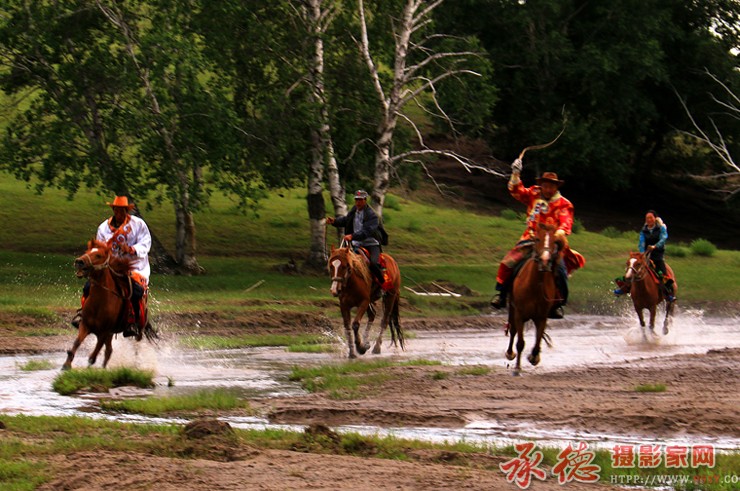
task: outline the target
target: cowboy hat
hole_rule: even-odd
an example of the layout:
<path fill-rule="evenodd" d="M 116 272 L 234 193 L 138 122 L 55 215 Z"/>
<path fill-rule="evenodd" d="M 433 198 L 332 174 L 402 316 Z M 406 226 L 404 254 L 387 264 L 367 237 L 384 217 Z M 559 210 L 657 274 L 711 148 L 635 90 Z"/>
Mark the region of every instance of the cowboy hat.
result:
<path fill-rule="evenodd" d="M 119 207 L 124 207 L 131 211 L 134 208 L 135 204 L 129 204 L 128 197 L 124 196 L 115 196 L 114 201 L 105 203 L 112 208 Z"/>
<path fill-rule="evenodd" d="M 537 184 L 541 184 L 543 182 L 551 182 L 560 186 L 566 181 L 559 180 L 557 174 L 553 172 L 544 172 L 541 177 L 536 179 Z"/>

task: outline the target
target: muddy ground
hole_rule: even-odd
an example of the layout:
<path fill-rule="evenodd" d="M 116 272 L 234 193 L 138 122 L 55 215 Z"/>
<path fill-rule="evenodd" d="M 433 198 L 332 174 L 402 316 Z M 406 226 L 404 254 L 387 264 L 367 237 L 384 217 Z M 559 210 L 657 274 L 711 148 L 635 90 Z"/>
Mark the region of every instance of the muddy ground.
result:
<path fill-rule="evenodd" d="M 530 422 L 546 429 L 571 429 L 584 434 L 595 433 L 653 438 L 729 437 L 740 438 L 740 383 L 737 376 L 740 365 L 740 349 L 723 349 L 706 353 L 547 373 L 529 372 L 514 378 L 505 369 L 495 368 L 485 376 L 464 375 L 457 366 L 420 366 L 388 368 L 391 375 L 384 386 L 353 400 L 333 400 L 322 394 L 253 400 L 251 405 L 275 423 L 317 424 L 329 426 L 356 424 L 391 426 L 460 427 L 477 420 L 487 420 L 513 427 Z M 419 452 L 408 462 L 346 456 L 241 448 L 228 459 L 174 459 L 121 452 L 83 452 L 51 458 L 58 471 L 54 480 L 39 488 L 44 490 L 145 489 L 171 490 L 264 489 L 518 489 L 507 481 L 497 465 L 509 458 L 486 455 L 463 459 L 437 452 Z M 217 315 L 198 317 L 203 333 L 229 336 L 249 326 L 249 332 L 304 332 L 331 327 L 339 332 L 339 326 L 321 315 L 270 313 L 244 318 L 219 319 Z M 34 353 L 67 349 L 75 333 L 59 322 L 60 336 L 24 336 L 24 330 L 34 329 L 35 319 L 0 317 L 1 353 Z M 466 318 L 462 319 L 405 319 L 405 330 L 487 327 L 490 319 Z M 533 482 L 531 489 L 564 489 L 553 477 L 544 482 Z M 636 392 L 636 385 L 665 384 L 666 392 Z M 168 325 L 193 325 L 191 318 L 166 320 Z M 568 483 L 570 489 L 594 489 L 594 485 Z"/>

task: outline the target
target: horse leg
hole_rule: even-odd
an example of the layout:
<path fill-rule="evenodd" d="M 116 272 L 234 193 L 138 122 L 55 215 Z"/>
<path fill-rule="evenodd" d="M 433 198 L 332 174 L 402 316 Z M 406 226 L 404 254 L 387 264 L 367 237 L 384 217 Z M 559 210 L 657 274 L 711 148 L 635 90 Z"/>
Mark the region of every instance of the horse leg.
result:
<path fill-rule="evenodd" d="M 366 352 L 367 348 L 363 346 L 362 339 L 360 332 L 360 323 L 365 312 L 368 308 L 370 304 L 370 300 L 363 302 L 358 306 L 356 315 L 352 324 L 352 328 L 354 335 L 354 342 L 356 350 L 359 354 L 363 354 Z"/>
<path fill-rule="evenodd" d="M 65 362 L 62 367 L 62 370 L 67 370 L 71 369 L 72 360 L 74 359 L 76 352 L 89 333 L 85 325 L 83 320 L 80 325 L 77 338 L 75 340 L 71 349 L 67 351 L 67 358 Z"/>
<path fill-rule="evenodd" d="M 103 368 L 106 368 L 111 357 L 112 353 L 112 343 L 113 335 L 112 333 L 108 333 L 104 342 L 105 348 L 103 364 Z"/>
<path fill-rule="evenodd" d="M 95 364 L 98 355 L 100 351 L 104 344 L 105 340 L 103 335 L 97 335 L 97 342 L 95 347 L 88 359 L 88 366 L 91 367 Z"/>
<path fill-rule="evenodd" d="M 523 351 L 525 347 L 524 332 L 524 322 L 517 324 L 517 344 L 516 365 L 513 374 L 515 376 L 519 376 L 521 372 L 521 356 Z"/>
<path fill-rule="evenodd" d="M 664 321 L 663 330 L 663 334 L 666 335 L 669 333 L 669 328 L 672 324 L 673 311 L 675 302 L 667 302 L 666 309 L 666 316 Z"/>
<path fill-rule="evenodd" d="M 536 328 L 536 335 L 535 344 L 532 351 L 528 357 L 528 361 L 534 366 L 538 365 L 540 361 L 541 344 L 544 334 L 546 327 L 546 319 L 542 319 L 535 322 Z"/>
<path fill-rule="evenodd" d="M 360 354 L 364 354 L 370 347 L 370 341 L 369 343 L 370 333 L 371 327 L 375 319 L 376 315 L 376 309 L 374 305 L 370 304 L 367 311 L 368 319 L 364 331 L 362 338 L 366 341 L 360 346 L 359 345 L 357 349 Z"/>
<path fill-rule="evenodd" d="M 510 337 L 508 347 L 505 354 L 506 359 L 510 361 L 514 359 L 516 356 L 513 350 L 513 346 L 515 337 L 517 332 L 512 315 L 509 315 L 509 324 L 508 328 Z"/>
<path fill-rule="evenodd" d="M 392 297 L 390 291 L 383 300 L 383 314 L 381 318 L 379 332 L 373 347 L 372 353 L 377 355 L 381 353 L 382 343 L 382 339 L 384 332 L 387 327 L 397 299 L 397 297 Z"/>
<path fill-rule="evenodd" d="M 342 307 L 341 311 L 342 313 L 344 328 L 348 347 L 349 351 L 348 358 L 352 359 L 356 357 L 355 347 L 353 333 L 350 327 L 351 317 L 350 313 L 350 309 Z"/>
<path fill-rule="evenodd" d="M 656 314 L 657 310 L 656 305 L 651 306 L 649 309 L 650 316 L 649 321 L 650 319 L 649 327 L 652 333 L 654 331 Z"/>

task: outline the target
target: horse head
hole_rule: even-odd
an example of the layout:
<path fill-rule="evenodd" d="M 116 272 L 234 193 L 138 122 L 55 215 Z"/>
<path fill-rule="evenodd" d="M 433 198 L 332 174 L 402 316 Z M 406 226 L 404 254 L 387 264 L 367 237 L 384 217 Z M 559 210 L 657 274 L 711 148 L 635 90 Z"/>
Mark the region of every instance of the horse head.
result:
<path fill-rule="evenodd" d="M 534 256 L 535 260 L 538 264 L 541 271 L 552 271 L 553 264 L 555 264 L 559 258 L 560 254 L 560 246 L 554 238 L 555 225 L 548 218 L 548 222 L 538 224 L 534 247 Z"/>
<path fill-rule="evenodd" d="M 330 290 L 333 296 L 337 297 L 346 285 L 347 281 L 351 274 L 350 257 L 351 252 L 349 247 L 336 248 L 332 246 L 330 257 L 328 261 L 328 269 L 332 281 Z"/>
<path fill-rule="evenodd" d="M 75 273 L 78 278 L 84 277 L 88 277 L 92 271 L 100 270 L 108 267 L 111 259 L 111 251 L 106 243 L 95 240 L 90 240 L 85 253 L 74 260 Z"/>
<path fill-rule="evenodd" d="M 630 252 L 630 256 L 626 263 L 625 280 L 630 281 L 639 280 L 643 279 L 647 271 L 648 264 L 646 255 L 638 252 Z"/>

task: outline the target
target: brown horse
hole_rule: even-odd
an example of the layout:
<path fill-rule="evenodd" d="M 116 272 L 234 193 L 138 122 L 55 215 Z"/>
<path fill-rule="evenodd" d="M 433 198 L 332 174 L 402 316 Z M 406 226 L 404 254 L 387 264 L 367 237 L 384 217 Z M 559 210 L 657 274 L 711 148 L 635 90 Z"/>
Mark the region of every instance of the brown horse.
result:
<path fill-rule="evenodd" d="M 338 297 L 349 351 L 348 358 L 356 358 L 357 353 L 364 354 L 370 347 L 368 339 L 371 326 L 375 318 L 375 311 L 373 294 L 377 293 L 378 286 L 374 284 L 373 276 L 368 267 L 368 261 L 363 255 L 353 252 L 350 247 L 333 248 L 327 265 L 332 279 L 331 292 L 334 297 Z M 405 348 L 405 340 L 399 323 L 400 273 L 397 263 L 389 254 L 381 254 L 381 261 L 385 261 L 386 270 L 393 287 L 382 295 L 384 309 L 379 333 L 372 350 L 373 354 L 380 354 L 382 338 L 386 326 L 390 326 L 393 345 L 400 343 L 401 349 Z M 363 337 L 359 331 L 360 323 L 365 312 L 369 314 Z M 357 309 L 356 314 L 350 328 L 351 312 L 353 308 Z"/>
<path fill-rule="evenodd" d="M 129 274 L 130 265 L 128 260 L 113 255 L 111 249 L 106 243 L 93 240 L 88 243 L 88 249 L 83 255 L 75 259 L 74 264 L 77 278 L 86 277 L 90 282 L 90 291 L 82 309 L 82 318 L 78 330 L 78 334 L 71 349 L 67 351 L 67 358 L 61 369 L 69 370 L 77 350 L 89 334 L 96 334 L 97 344 L 88 359 L 89 367 L 94 364 L 101 349 L 105 345 L 103 367 L 107 366 L 112 353 L 112 336 L 123 331 L 128 321 L 128 299 L 131 289 Z M 157 340 L 157 334 L 148 322 L 143 331 L 149 341 Z M 137 335 L 137 342 L 142 338 Z"/>
<path fill-rule="evenodd" d="M 643 315 L 643 310 L 647 309 L 649 313 L 649 329 L 654 333 L 655 322 L 657 307 L 664 299 L 663 288 L 659 285 L 659 281 L 650 270 L 647 254 L 631 252 L 626 264 L 625 280 L 630 284 L 630 294 L 640 322 L 640 326 L 644 328 L 646 324 Z M 675 302 L 666 302 L 666 315 L 663 326 L 663 335 L 668 334 L 672 319 L 673 311 Z M 671 268 L 666 264 L 667 273 L 669 277 L 674 278 Z M 679 288 L 674 279 L 674 295 Z M 646 332 L 642 334 L 647 339 Z"/>
<path fill-rule="evenodd" d="M 560 245 L 555 242 L 553 235 L 555 228 L 552 224 L 539 224 L 532 254 L 524 263 L 514 279 L 509 302 L 509 329 L 510 338 L 506 354 L 508 360 L 517 359 L 513 375 L 519 375 L 521 370 L 521 355 L 525 347 L 524 334 L 524 324 L 531 319 L 536 327 L 535 344 L 528 359 L 533 366 L 540 362 L 540 346 L 543 339 L 550 346 L 549 337 L 545 333 L 548 314 L 555 303 L 561 300 L 555 281 L 555 270 L 561 258 Z M 517 353 L 512 352 L 515 335 L 517 339 Z"/>

